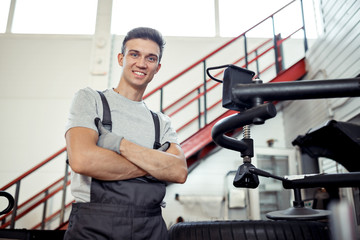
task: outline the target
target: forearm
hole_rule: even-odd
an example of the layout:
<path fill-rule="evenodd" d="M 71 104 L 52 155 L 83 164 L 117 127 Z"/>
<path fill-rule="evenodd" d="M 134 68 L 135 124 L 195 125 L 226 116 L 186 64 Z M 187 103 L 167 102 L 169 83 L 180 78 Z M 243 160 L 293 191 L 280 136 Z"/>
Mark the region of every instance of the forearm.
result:
<path fill-rule="evenodd" d="M 123 156 L 131 162 L 140 168 L 145 170 L 147 172 L 152 176 L 160 180 L 164 181 L 180 183 L 184 183 L 187 177 L 187 167 L 184 155 L 180 147 L 175 144 L 171 144 L 171 147 L 165 152 L 160 151 L 143 147 L 129 141 L 125 139 L 123 139 L 120 146 L 120 151 Z"/>
<path fill-rule="evenodd" d="M 69 154 L 69 159 L 70 165 L 75 172 L 101 180 L 110 180 L 124 180 L 139 177 L 148 174 L 143 170 L 134 164 L 130 162 L 120 155 L 112 151 L 99 147 L 93 150 L 89 150 L 82 156 L 73 157 Z"/>
<path fill-rule="evenodd" d="M 115 152 L 98 146 L 96 145 L 97 137 L 97 133 L 92 130 L 80 128 L 75 128 L 68 131 L 66 135 L 67 149 L 70 165 L 72 170 L 80 174 L 92 177 L 101 180 L 123 180 L 143 176 L 149 174 L 142 169 Z M 83 136 L 87 134 L 87 140 L 82 139 L 78 139 L 79 136 Z"/>

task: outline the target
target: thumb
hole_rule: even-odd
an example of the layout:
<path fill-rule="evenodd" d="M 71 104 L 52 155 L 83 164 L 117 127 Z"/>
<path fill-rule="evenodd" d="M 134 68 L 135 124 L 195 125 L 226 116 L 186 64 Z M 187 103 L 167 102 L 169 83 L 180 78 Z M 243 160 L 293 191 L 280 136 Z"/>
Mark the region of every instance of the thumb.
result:
<path fill-rule="evenodd" d="M 95 125 L 96 125 L 99 132 L 99 135 L 101 135 L 109 132 L 103 125 L 100 119 L 101 118 L 95 118 L 94 121 L 95 121 Z"/>

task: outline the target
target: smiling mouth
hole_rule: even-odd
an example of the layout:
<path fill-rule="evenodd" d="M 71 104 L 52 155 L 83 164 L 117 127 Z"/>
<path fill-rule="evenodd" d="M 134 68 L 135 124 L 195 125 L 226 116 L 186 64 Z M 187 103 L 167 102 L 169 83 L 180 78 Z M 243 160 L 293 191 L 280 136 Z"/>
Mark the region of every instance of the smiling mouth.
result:
<path fill-rule="evenodd" d="M 142 72 L 134 71 L 133 73 L 139 76 L 145 76 L 146 74 Z"/>

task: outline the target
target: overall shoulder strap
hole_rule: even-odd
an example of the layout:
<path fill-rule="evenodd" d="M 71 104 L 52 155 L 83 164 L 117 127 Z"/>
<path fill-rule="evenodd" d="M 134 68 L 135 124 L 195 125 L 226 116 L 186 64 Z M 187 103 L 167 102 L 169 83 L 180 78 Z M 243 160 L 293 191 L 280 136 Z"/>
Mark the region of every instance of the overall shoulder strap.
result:
<path fill-rule="evenodd" d="M 107 100 L 103 92 L 99 91 L 98 92 L 101 98 L 103 107 L 103 116 L 102 123 L 106 129 L 108 129 L 110 131 L 112 130 L 112 126 L 111 115 L 110 108 Z"/>
<path fill-rule="evenodd" d="M 112 125 L 110 109 L 106 98 L 102 91 L 97 91 L 99 94 L 101 98 L 103 107 L 103 118 L 102 123 L 106 129 L 108 129 L 110 132 L 112 129 Z M 69 164 L 68 158 L 67 156 L 66 163 Z"/>
<path fill-rule="evenodd" d="M 157 148 L 161 147 L 160 138 L 160 124 L 158 115 L 154 112 L 150 110 L 151 113 L 153 118 L 155 129 L 155 140 L 154 144 L 153 149 L 159 149 Z"/>
<path fill-rule="evenodd" d="M 100 95 L 102 101 L 103 107 L 103 118 L 102 123 L 106 129 L 108 129 L 110 132 L 112 129 L 112 125 L 110 108 L 106 98 L 103 93 L 104 92 L 99 91 L 98 92 Z M 153 147 L 155 149 L 159 149 L 157 148 L 161 147 L 160 138 L 160 124 L 158 115 L 154 112 L 150 110 L 151 113 L 153 118 L 155 129 L 155 141 Z"/>

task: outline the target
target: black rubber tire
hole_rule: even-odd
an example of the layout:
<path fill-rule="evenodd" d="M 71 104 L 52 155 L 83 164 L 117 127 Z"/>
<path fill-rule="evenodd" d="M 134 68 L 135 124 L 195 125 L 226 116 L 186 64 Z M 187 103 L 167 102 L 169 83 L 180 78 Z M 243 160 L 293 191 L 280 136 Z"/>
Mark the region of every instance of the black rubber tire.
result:
<path fill-rule="evenodd" d="M 173 225 L 169 230 L 170 240 L 252 240 L 310 240 L 314 239 L 319 240 L 326 240 L 330 239 L 330 231 L 327 223 L 312 221 L 266 221 L 260 220 L 258 221 L 219 221 L 197 222 L 184 222 Z"/>

